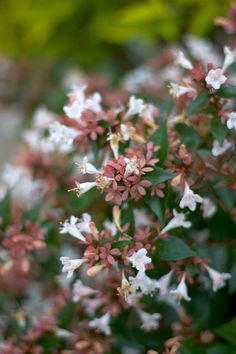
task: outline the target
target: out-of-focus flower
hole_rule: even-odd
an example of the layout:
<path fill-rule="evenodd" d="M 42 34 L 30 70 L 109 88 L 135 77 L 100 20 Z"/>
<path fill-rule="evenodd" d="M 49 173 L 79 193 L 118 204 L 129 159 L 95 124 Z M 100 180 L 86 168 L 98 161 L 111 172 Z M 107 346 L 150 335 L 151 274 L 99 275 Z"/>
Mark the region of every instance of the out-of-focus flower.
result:
<path fill-rule="evenodd" d="M 188 207 L 191 211 L 195 211 L 197 203 L 202 203 L 202 197 L 201 197 L 197 194 L 196 194 L 192 191 L 187 183 L 185 183 L 185 187 L 184 194 L 179 204 L 180 208 L 183 208 Z"/>
<path fill-rule="evenodd" d="M 127 259 L 131 262 L 133 267 L 137 269 L 139 271 L 144 272 L 145 270 L 145 266 L 150 263 L 152 262 L 151 258 L 146 256 L 147 254 L 147 250 L 144 248 L 142 248 L 136 252 L 135 251 L 131 257 L 127 257 Z"/>
<path fill-rule="evenodd" d="M 173 211 L 174 216 L 168 223 L 161 231 L 160 234 L 166 233 L 166 232 L 171 230 L 171 229 L 179 227 L 190 228 L 192 224 L 191 222 L 186 220 L 186 215 L 183 213 L 178 213 L 174 208 Z"/>
<path fill-rule="evenodd" d="M 86 259 L 71 259 L 68 257 L 60 257 L 60 260 L 63 266 L 62 271 L 68 273 L 67 276 L 69 278 L 71 278 L 72 277 L 75 270 L 79 268 L 82 264 L 86 262 Z"/>
<path fill-rule="evenodd" d="M 96 294 L 97 292 L 97 290 L 91 288 L 83 284 L 81 280 L 77 280 L 73 285 L 73 291 L 72 289 L 73 294 L 73 298 L 72 298 L 74 302 L 76 302 L 80 301 L 81 298 Z"/>
<path fill-rule="evenodd" d="M 201 208 L 203 211 L 203 217 L 207 219 L 212 217 L 215 213 L 217 209 L 215 204 L 208 198 L 202 198 L 202 203 Z"/>
<path fill-rule="evenodd" d="M 228 129 L 235 129 L 236 131 L 236 112 L 232 112 L 228 114 L 227 125 Z"/>
<path fill-rule="evenodd" d="M 144 103 L 143 99 L 137 98 L 135 96 L 131 96 L 128 103 L 128 110 L 126 114 L 128 116 L 139 114 L 140 116 L 146 107 L 145 103 Z"/>
<path fill-rule="evenodd" d="M 224 72 L 230 65 L 231 65 L 235 62 L 236 58 L 236 49 L 232 50 L 231 49 L 230 47 L 226 46 L 224 48 L 225 60 L 224 58 L 223 68 L 222 68 Z"/>
<path fill-rule="evenodd" d="M 178 51 L 176 54 L 175 64 L 176 64 L 187 70 L 192 70 L 193 68 L 193 66 L 189 59 L 187 59 L 185 55 L 182 51 Z"/>
<path fill-rule="evenodd" d="M 225 153 L 228 149 L 232 147 L 232 143 L 230 142 L 229 142 L 226 138 L 221 146 L 217 140 L 215 140 L 213 141 L 212 154 L 216 157 L 221 155 Z"/>
<path fill-rule="evenodd" d="M 33 118 L 33 127 L 37 128 L 38 129 L 44 129 L 48 128 L 49 125 L 55 121 L 56 121 L 57 117 L 57 115 L 47 109 L 48 108 L 43 107 L 39 107 L 35 112 Z"/>
<path fill-rule="evenodd" d="M 111 335 L 111 329 L 109 324 L 110 322 L 110 317 L 111 317 L 110 313 L 106 313 L 106 314 L 99 318 L 96 318 L 89 322 L 89 327 L 96 329 L 98 332 L 102 332 L 103 333 L 107 336 Z"/>
<path fill-rule="evenodd" d="M 49 127 L 49 141 L 50 141 L 60 150 L 58 151 L 66 152 L 70 151 L 72 145 L 75 138 L 79 133 L 74 129 L 58 122 L 53 122 Z"/>
<path fill-rule="evenodd" d="M 195 93 L 195 89 L 193 87 L 189 86 L 185 86 L 181 85 L 171 82 L 169 84 L 169 92 L 174 98 L 178 98 L 183 95 L 190 93 Z"/>
<path fill-rule="evenodd" d="M 175 299 L 179 302 L 183 299 L 187 301 L 190 301 L 191 299 L 188 295 L 187 291 L 186 280 L 186 275 L 184 274 L 179 284 L 175 290 L 170 290 L 170 294 L 172 294 Z"/>
<path fill-rule="evenodd" d="M 171 271 L 164 275 L 160 278 L 159 279 L 158 281 L 160 294 L 162 296 L 166 295 L 169 291 L 170 281 L 171 283 L 171 278 L 174 272 L 172 269 Z"/>
<path fill-rule="evenodd" d="M 205 80 L 207 84 L 216 90 L 217 90 L 226 82 L 227 78 L 224 74 L 223 69 L 218 68 L 216 69 L 212 69 L 208 72 L 206 77 Z"/>
<path fill-rule="evenodd" d="M 213 291 L 215 292 L 217 291 L 226 285 L 226 280 L 230 279 L 231 278 L 231 274 L 229 273 L 221 273 L 215 270 L 210 267 L 205 265 L 205 267 L 207 270 L 210 277 L 212 281 L 213 287 Z"/>
<path fill-rule="evenodd" d="M 138 311 L 141 321 L 142 321 L 141 328 L 142 329 L 146 331 L 151 331 L 156 329 L 160 326 L 159 322 L 162 317 L 163 316 L 159 313 L 156 313 L 150 314 L 144 311 L 140 310 Z"/>

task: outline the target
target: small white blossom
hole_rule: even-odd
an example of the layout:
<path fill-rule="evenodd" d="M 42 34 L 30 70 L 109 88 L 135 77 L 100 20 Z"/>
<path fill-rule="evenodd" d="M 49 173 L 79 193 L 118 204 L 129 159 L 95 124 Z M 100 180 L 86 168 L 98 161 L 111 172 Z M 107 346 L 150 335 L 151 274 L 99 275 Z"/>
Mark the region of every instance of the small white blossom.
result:
<path fill-rule="evenodd" d="M 187 301 L 190 301 L 191 299 L 188 295 L 187 290 L 186 281 L 186 275 L 184 274 L 179 284 L 175 290 L 172 290 L 171 289 L 170 294 L 172 294 L 175 299 L 179 302 L 183 299 Z"/>
<path fill-rule="evenodd" d="M 144 110 L 146 107 L 145 103 L 144 103 L 143 99 L 137 98 L 135 96 L 131 96 L 128 103 L 128 107 L 127 116 L 135 115 L 137 114 L 141 115 Z"/>
<path fill-rule="evenodd" d="M 142 294 L 152 294 L 155 290 L 159 289 L 160 285 L 158 281 L 152 279 L 145 274 L 145 272 L 139 271 L 135 277 L 129 277 L 129 281 L 131 285 L 132 288 L 136 290 L 141 290 Z"/>
<path fill-rule="evenodd" d="M 86 98 L 85 93 L 86 86 L 75 86 L 69 94 L 69 98 L 70 96 L 72 100 L 72 103 L 68 105 L 64 106 L 64 111 L 69 118 L 77 120 L 80 120 L 82 113 L 86 110 L 90 110 L 95 113 L 97 113 L 101 111 L 101 96 L 99 93 L 95 93 L 92 95 Z"/>
<path fill-rule="evenodd" d="M 57 116 L 44 107 L 39 107 L 35 112 L 33 118 L 33 124 L 34 128 L 44 129 L 49 127 L 48 126 L 56 120 Z"/>
<path fill-rule="evenodd" d="M 120 135 L 118 134 L 114 134 L 110 132 L 108 135 L 107 141 L 110 141 L 110 145 L 113 152 L 115 158 L 118 159 L 119 155 L 119 142 L 121 139 Z"/>
<path fill-rule="evenodd" d="M 131 262 L 133 267 L 140 271 L 144 272 L 145 270 L 145 265 L 151 263 L 151 258 L 146 256 L 147 252 L 148 251 L 144 248 L 141 248 L 141 249 L 133 253 L 134 254 L 130 257 L 127 257 L 127 259 Z"/>
<path fill-rule="evenodd" d="M 204 64 L 212 63 L 216 66 L 220 65 L 221 61 L 221 59 L 218 53 L 211 42 L 205 39 L 193 36 L 194 35 L 188 35 L 185 41 L 188 48 L 192 56 L 199 61 L 200 61 Z"/>
<path fill-rule="evenodd" d="M 201 209 L 203 210 L 203 217 L 207 219 L 212 217 L 215 213 L 217 209 L 215 204 L 208 198 L 203 198 L 202 201 Z"/>
<path fill-rule="evenodd" d="M 85 241 L 85 238 L 80 231 L 77 224 L 79 219 L 77 217 L 73 216 L 71 216 L 69 220 L 67 220 L 63 223 L 61 228 L 60 229 L 60 233 L 63 234 L 68 233 L 74 237 L 82 241 Z"/>
<path fill-rule="evenodd" d="M 83 182 L 85 183 L 74 182 L 76 183 L 76 187 L 72 189 L 68 190 L 71 191 L 76 191 L 78 197 L 79 197 L 91 189 L 95 187 L 96 187 L 97 183 L 95 182 Z"/>
<path fill-rule="evenodd" d="M 92 164 L 88 162 L 88 158 L 84 156 L 83 161 L 81 165 L 79 165 L 79 169 L 82 174 L 98 174 L 99 172 Z"/>
<path fill-rule="evenodd" d="M 178 65 L 187 70 L 192 70 L 193 68 L 193 66 L 189 59 L 187 59 L 185 55 L 182 51 L 178 51 L 176 55 L 176 57 L 175 64 Z"/>
<path fill-rule="evenodd" d="M 111 220 L 106 220 L 103 224 L 105 228 L 106 229 L 110 231 L 112 236 L 116 235 L 117 231 L 117 229 L 115 223 L 110 221 Z"/>
<path fill-rule="evenodd" d="M 79 134 L 75 129 L 71 128 L 59 123 L 60 122 L 53 122 L 49 127 L 49 141 L 56 145 L 59 150 L 63 152 L 67 152 L 71 150 L 71 146 L 76 136 L 80 135 Z"/>
<path fill-rule="evenodd" d="M 231 49 L 230 47 L 226 46 L 224 48 L 225 60 L 224 58 L 223 68 L 222 68 L 224 72 L 230 65 L 231 65 L 235 62 L 236 58 L 236 49 L 232 50 Z"/>
<path fill-rule="evenodd" d="M 163 316 L 159 313 L 156 313 L 150 314 L 141 310 L 138 311 L 141 321 L 142 321 L 141 328 L 142 329 L 146 331 L 151 331 L 156 329 L 159 328 L 159 322 L 162 317 Z"/>
<path fill-rule="evenodd" d="M 146 67 L 139 67 L 129 72 L 126 75 L 123 80 L 122 85 L 125 89 L 131 92 L 138 92 L 140 89 L 148 84 L 148 86 L 156 86 L 155 74 L 150 68 Z"/>
<path fill-rule="evenodd" d="M 178 227 L 190 228 L 192 224 L 191 222 L 186 220 L 186 215 L 183 213 L 178 213 L 174 208 L 173 211 L 174 216 L 168 223 L 161 231 L 160 234 L 166 233 L 166 232 Z"/>
<path fill-rule="evenodd" d="M 68 273 L 67 276 L 67 278 L 71 278 L 73 275 L 74 271 L 80 267 L 85 261 L 86 263 L 86 259 L 71 259 L 68 257 L 60 257 L 60 260 L 63 266 L 62 271 Z"/>
<path fill-rule="evenodd" d="M 125 157 L 124 159 L 126 164 L 125 171 L 125 176 L 129 176 L 131 174 L 139 174 L 138 163 L 137 158 L 134 158 L 136 157 L 130 159 Z"/>
<path fill-rule="evenodd" d="M 174 271 L 172 269 L 171 271 L 161 277 L 158 281 L 160 291 L 160 295 L 163 296 L 165 296 L 168 292 L 169 294 L 169 288 L 171 280 L 171 278 L 173 274 Z"/>
<path fill-rule="evenodd" d="M 228 114 L 228 116 L 227 125 L 228 129 L 235 129 L 236 131 L 236 112 L 232 112 Z"/>
<path fill-rule="evenodd" d="M 72 289 L 73 296 L 72 300 L 75 302 L 81 301 L 80 300 L 81 298 L 96 294 L 97 292 L 97 290 L 91 288 L 83 284 L 81 280 L 77 280 L 73 285 L 73 291 Z"/>
<path fill-rule="evenodd" d="M 87 213 L 83 213 L 81 219 L 78 219 L 78 221 L 77 226 L 81 232 L 91 233 L 89 232 L 91 232 L 90 225 L 90 224 L 92 220 L 91 215 Z"/>
<path fill-rule="evenodd" d="M 215 270 L 208 266 L 205 266 L 212 281 L 213 285 L 213 291 L 215 292 L 217 291 L 226 285 L 226 280 L 230 279 L 231 278 L 231 274 L 229 273 L 221 273 Z"/>
<path fill-rule="evenodd" d="M 194 88 L 193 88 L 189 86 L 185 86 L 181 85 L 171 82 L 170 81 L 169 88 L 169 92 L 174 98 L 178 98 L 183 95 L 189 93 L 191 93 L 195 92 Z"/>
<path fill-rule="evenodd" d="M 216 69 L 211 69 L 208 73 L 205 79 L 206 83 L 210 86 L 214 88 L 216 90 L 218 90 L 221 86 L 223 84 L 226 82 L 227 78 L 224 74 L 222 69 L 218 68 Z"/>
<path fill-rule="evenodd" d="M 192 191 L 187 183 L 185 183 L 185 187 L 184 194 L 179 204 L 180 208 L 183 208 L 188 207 L 191 211 L 195 211 L 197 203 L 202 203 L 202 197 L 201 197 L 197 194 L 196 194 Z"/>
<path fill-rule="evenodd" d="M 213 141 L 213 145 L 212 152 L 213 156 L 215 156 L 216 157 L 221 155 L 225 153 L 228 149 L 232 147 L 232 143 L 230 142 L 229 142 L 226 138 L 221 146 L 217 140 L 215 140 Z"/>
<path fill-rule="evenodd" d="M 101 332 L 108 336 L 109 335 L 111 335 L 111 329 L 109 324 L 110 322 L 110 313 L 108 313 L 99 318 L 95 318 L 95 319 L 89 322 L 89 327 L 93 328 L 100 332 Z"/>
<path fill-rule="evenodd" d="M 134 215 L 135 225 L 136 227 L 143 226 L 150 226 L 152 225 L 152 221 L 149 219 L 148 215 L 145 210 L 146 209 L 134 209 Z"/>

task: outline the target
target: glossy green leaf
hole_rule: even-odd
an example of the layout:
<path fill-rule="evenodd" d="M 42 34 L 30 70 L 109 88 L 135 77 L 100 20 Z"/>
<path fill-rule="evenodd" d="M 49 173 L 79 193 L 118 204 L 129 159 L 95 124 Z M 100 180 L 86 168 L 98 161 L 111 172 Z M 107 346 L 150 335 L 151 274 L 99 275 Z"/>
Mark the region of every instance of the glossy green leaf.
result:
<path fill-rule="evenodd" d="M 202 93 L 199 93 L 195 100 L 191 101 L 191 102 L 188 107 L 187 114 L 187 116 L 189 116 L 196 112 L 198 112 L 204 110 L 204 108 L 206 108 L 210 100 L 210 98 L 208 94 L 204 92 L 200 92 Z"/>
<path fill-rule="evenodd" d="M 182 240 L 176 237 L 172 236 L 166 239 L 159 239 L 157 242 L 157 255 L 162 259 L 168 261 L 174 261 L 183 259 L 196 256 L 196 253 Z"/>
<path fill-rule="evenodd" d="M 167 156 L 168 152 L 168 140 L 167 125 L 167 121 L 163 119 L 162 119 L 160 123 L 160 126 L 152 136 L 151 139 L 155 146 L 159 146 L 161 148 L 157 151 L 156 155 L 159 159 L 159 163 L 162 164 L 165 160 Z"/>
<path fill-rule="evenodd" d="M 215 332 L 220 336 L 231 343 L 235 345 L 236 345 L 236 317 L 229 322 L 216 329 Z"/>
<path fill-rule="evenodd" d="M 175 174 L 170 172 L 159 167 L 155 167 L 153 171 L 145 175 L 144 179 L 147 180 L 151 181 L 153 185 L 156 185 L 167 181 L 172 179 L 177 175 Z"/>
<path fill-rule="evenodd" d="M 224 140 L 225 139 L 228 132 L 228 130 L 226 126 L 221 123 L 220 117 L 214 117 L 211 122 L 211 126 L 212 132 L 215 138 L 219 143 L 221 145 L 223 144 Z"/>

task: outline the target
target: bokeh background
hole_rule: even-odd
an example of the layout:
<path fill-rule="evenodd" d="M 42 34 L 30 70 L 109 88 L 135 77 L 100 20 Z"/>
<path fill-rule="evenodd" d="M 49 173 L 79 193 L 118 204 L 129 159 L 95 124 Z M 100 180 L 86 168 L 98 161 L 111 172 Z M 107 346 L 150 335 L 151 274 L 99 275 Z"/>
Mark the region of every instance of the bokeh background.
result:
<path fill-rule="evenodd" d="M 1 125 L 0 134 L 0 164 L 14 158 L 22 127 L 29 121 L 33 111 L 39 106 L 43 105 L 54 111 L 60 113 L 65 99 L 65 86 L 64 78 L 75 71 L 102 73 L 114 86 L 122 75 L 129 70 L 142 64 L 145 60 L 161 50 L 166 43 L 182 41 L 186 34 L 193 34 L 197 36 L 211 39 L 216 45 L 221 44 L 221 30 L 216 28 L 213 23 L 214 16 L 225 16 L 230 0 L 88 0 L 70 0 L 66 1 L 52 0 L 9 0 L 0 2 L 0 121 Z"/>

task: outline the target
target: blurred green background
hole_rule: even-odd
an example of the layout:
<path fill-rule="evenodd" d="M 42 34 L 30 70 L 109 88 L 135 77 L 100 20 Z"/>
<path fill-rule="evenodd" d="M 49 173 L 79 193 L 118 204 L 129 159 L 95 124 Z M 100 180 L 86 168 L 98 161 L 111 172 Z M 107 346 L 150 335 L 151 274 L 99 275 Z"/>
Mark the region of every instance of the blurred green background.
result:
<path fill-rule="evenodd" d="M 178 40 L 183 33 L 192 33 L 199 36 L 213 36 L 213 21 L 214 16 L 225 16 L 230 0 L 87 0 L 0 0 L 0 52 L 16 58 L 28 57 L 63 59 L 70 60 L 79 64 L 83 67 L 89 69 L 98 67 L 105 62 L 117 62 L 124 66 L 131 59 L 127 52 L 127 47 L 138 46 L 148 52 L 155 48 L 158 41 L 167 41 Z"/>

